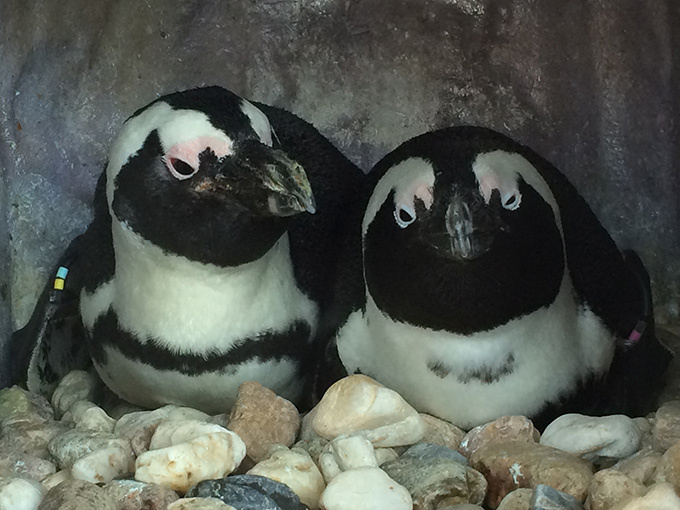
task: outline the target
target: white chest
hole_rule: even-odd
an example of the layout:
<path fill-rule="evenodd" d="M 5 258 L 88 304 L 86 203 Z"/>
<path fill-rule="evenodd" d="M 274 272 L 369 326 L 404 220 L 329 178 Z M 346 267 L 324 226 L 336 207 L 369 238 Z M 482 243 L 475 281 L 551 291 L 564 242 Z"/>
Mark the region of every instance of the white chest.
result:
<path fill-rule="evenodd" d="M 572 388 L 587 374 L 604 370 L 611 359 L 614 343 L 610 333 L 589 310 L 578 310 L 564 287 L 552 305 L 489 331 L 480 332 L 468 337 L 395 322 L 383 315 L 369 296 L 365 313 L 355 312 L 338 334 L 338 351 L 346 369 L 351 373 L 357 370 L 396 390 L 419 411 L 434 414 L 463 427 L 469 427 L 492 420 L 502 415 L 535 414 L 545 403 L 564 391 Z"/>

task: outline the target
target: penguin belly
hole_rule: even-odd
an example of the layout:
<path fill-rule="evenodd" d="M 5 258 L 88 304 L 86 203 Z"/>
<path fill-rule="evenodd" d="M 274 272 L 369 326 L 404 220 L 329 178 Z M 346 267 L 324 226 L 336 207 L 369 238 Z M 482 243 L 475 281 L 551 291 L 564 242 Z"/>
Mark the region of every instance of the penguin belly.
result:
<path fill-rule="evenodd" d="M 398 392 L 419 411 L 437 416 L 466 429 L 490 421 L 502 415 L 535 415 L 548 403 L 572 391 L 590 375 L 603 373 L 611 360 L 614 348 L 614 337 L 590 310 L 578 308 L 563 287 L 556 300 L 550 305 L 490 330 L 464 336 L 393 321 L 379 310 L 369 295 L 365 311 L 359 310 L 353 313 L 338 334 L 338 353 L 348 373 L 364 373 Z"/>
<path fill-rule="evenodd" d="M 288 399 L 297 400 L 303 387 L 300 365 L 316 326 L 318 308 L 296 286 L 289 254 L 288 238 L 286 234 L 260 259 L 237 267 L 225 268 L 194 262 L 180 256 L 169 254 L 114 221 L 113 234 L 116 251 L 116 271 L 113 279 L 92 293 L 83 292 L 81 296 L 81 313 L 89 338 L 90 351 L 96 368 L 106 385 L 123 399 L 149 408 L 170 403 L 189 406 L 211 413 L 225 412 L 234 402 L 238 386 L 244 381 L 255 380 Z"/>

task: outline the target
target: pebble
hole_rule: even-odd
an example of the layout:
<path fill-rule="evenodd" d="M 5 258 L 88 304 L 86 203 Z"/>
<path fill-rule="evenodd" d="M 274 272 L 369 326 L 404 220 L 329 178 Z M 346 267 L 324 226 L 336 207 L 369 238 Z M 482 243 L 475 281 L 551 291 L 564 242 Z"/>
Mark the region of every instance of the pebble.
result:
<path fill-rule="evenodd" d="M 252 475 L 237 475 L 219 479 L 202 481 L 188 491 L 186 497 L 210 497 L 217 498 L 241 510 L 306 510 L 306 508 L 295 493 L 286 485 L 262 476 Z"/>
<path fill-rule="evenodd" d="M 0 452 L 0 478 L 18 476 L 18 477 L 31 479 L 39 482 L 56 472 L 56 467 L 53 462 L 40 458 L 25 454 L 22 451 L 6 446 Z"/>
<path fill-rule="evenodd" d="M 448 422 L 428 414 L 420 413 L 421 420 L 424 425 L 424 434 L 422 440 L 423 442 L 443 446 L 457 451 L 461 442 L 467 433 L 460 428 Z"/>
<path fill-rule="evenodd" d="M 519 488 L 508 493 L 501 501 L 496 510 L 532 510 L 530 503 L 534 490 L 527 488 Z"/>
<path fill-rule="evenodd" d="M 317 406 L 312 421 L 313 428 L 321 436 L 330 440 L 340 435 L 358 432 L 369 440 L 375 447 L 389 447 L 413 444 L 423 438 L 425 427 L 419 414 L 397 393 L 383 386 L 367 376 L 361 375 L 351 375 L 336 382 L 328 389 Z"/>
<path fill-rule="evenodd" d="M 318 464 L 326 484 L 328 484 L 338 475 L 342 472 L 332 451 L 329 450 L 322 453 L 319 457 Z"/>
<path fill-rule="evenodd" d="M 82 400 L 87 400 L 92 401 L 100 384 L 99 379 L 93 374 L 89 372 L 78 370 L 74 370 L 65 376 L 59 383 L 52 395 L 51 401 L 56 417 L 60 417 L 76 402 Z"/>
<path fill-rule="evenodd" d="M 159 424 L 164 421 L 195 420 L 202 420 L 207 421 L 210 417 L 206 413 L 190 408 L 168 405 L 152 411 L 141 411 L 133 412 L 122 417 L 117 421 L 114 430 L 114 434 L 129 440 L 135 455 L 140 455 L 148 450 L 150 442 Z"/>
<path fill-rule="evenodd" d="M 44 421 L 34 416 L 26 420 L 15 420 L 10 423 L 0 426 L 0 451 L 6 451 L 10 449 L 23 452 L 34 457 L 49 459 L 50 455 L 48 447 L 50 441 L 55 437 L 71 429 L 71 427 L 67 424 L 51 420 Z"/>
<path fill-rule="evenodd" d="M 660 483 L 655 485 L 643 496 L 632 500 L 621 506 L 617 506 L 614 510 L 680 510 L 680 499 L 671 485 L 664 483 Z"/>
<path fill-rule="evenodd" d="M 651 485 L 655 478 L 657 470 L 662 458 L 662 454 L 653 450 L 651 447 L 647 447 L 628 458 L 620 461 L 613 466 L 613 469 L 617 469 L 638 482 L 646 486 Z"/>
<path fill-rule="evenodd" d="M 122 478 L 132 474 L 135 470 L 135 459 L 129 446 L 114 445 L 110 447 L 99 449 L 90 453 L 79 459 L 72 465 L 71 472 L 73 478 L 88 481 L 94 483 L 108 482 L 117 478 Z"/>
<path fill-rule="evenodd" d="M 33 480 L 22 478 L 5 478 L 0 480 L 0 510 L 33 510 L 37 509 L 46 491 L 40 483 Z"/>
<path fill-rule="evenodd" d="M 301 440 L 293 445 L 294 448 L 301 448 L 309 453 L 314 462 L 318 464 L 320 456 L 322 452 L 327 451 L 326 446 L 328 445 L 329 441 L 319 436 L 314 437 L 316 438 Z"/>
<path fill-rule="evenodd" d="M 112 498 L 100 487 L 92 483 L 80 480 L 67 480 L 49 490 L 45 495 L 39 507 L 39 510 L 118 510 L 117 506 Z"/>
<path fill-rule="evenodd" d="M 468 459 L 458 452 L 446 447 L 435 444 L 425 443 L 419 443 L 412 446 L 402 454 L 402 458 L 406 457 L 415 458 L 423 460 L 436 459 L 449 459 L 460 463 L 464 465 L 468 465 Z"/>
<path fill-rule="evenodd" d="M 245 444 L 236 434 L 213 424 L 206 424 L 223 430 L 194 437 L 178 444 L 174 444 L 154 450 L 150 450 L 142 454 L 137 458 L 135 468 L 135 480 L 159 484 L 184 493 L 193 485 L 200 481 L 213 478 L 220 478 L 232 472 L 241 462 L 245 456 L 246 451 Z M 175 432 L 176 439 L 186 439 L 191 436 L 186 436 L 183 432 Z M 160 444 L 165 444 L 167 438 L 164 436 Z"/>
<path fill-rule="evenodd" d="M 485 509 L 481 506 L 473 504 L 464 503 L 460 504 L 455 504 L 451 505 L 447 504 L 437 506 L 436 510 L 483 510 Z"/>
<path fill-rule="evenodd" d="M 184 420 L 165 421 L 161 422 L 156 429 L 149 444 L 149 450 L 156 450 L 179 444 L 184 443 L 201 436 L 213 433 L 225 433 L 234 434 L 223 427 L 212 423 L 196 420 Z"/>
<path fill-rule="evenodd" d="M 184 498 L 168 505 L 166 510 L 238 510 L 232 506 L 228 505 L 221 500 L 216 498 L 205 498 L 198 497 L 194 498 Z"/>
<path fill-rule="evenodd" d="M 680 441 L 678 441 L 667 450 L 663 455 L 659 463 L 655 477 L 655 482 L 665 482 L 669 483 L 678 491 L 680 491 Z"/>
<path fill-rule="evenodd" d="M 465 457 L 469 458 L 479 448 L 490 441 L 497 440 L 507 440 L 520 441 L 530 443 L 536 443 L 539 439 L 540 435 L 530 420 L 523 416 L 505 416 L 488 423 L 474 427 L 463 438 L 458 449 Z"/>
<path fill-rule="evenodd" d="M 337 437 L 330 442 L 329 449 L 333 454 L 338 466 L 341 471 L 362 467 L 378 467 L 378 462 L 373 445 L 370 441 L 363 437 L 359 436 L 347 436 L 343 435 Z"/>
<path fill-rule="evenodd" d="M 71 430 L 54 438 L 49 445 L 49 451 L 56 460 L 60 469 L 70 468 L 74 465 L 76 461 L 97 450 L 112 448 L 118 448 L 122 450 L 130 450 L 130 446 L 127 440 L 108 433 Z"/>
<path fill-rule="evenodd" d="M 384 464 L 382 468 L 390 478 L 406 488 L 411 495 L 416 508 L 424 510 L 434 510 L 440 503 L 454 504 L 467 503 L 480 504 L 484 501 L 487 489 L 487 483 L 482 474 L 455 460 L 444 458 L 432 458 L 426 459 L 402 456 L 401 458 Z"/>
<path fill-rule="evenodd" d="M 680 440 L 680 400 L 674 400 L 664 403 L 656 412 L 652 434 L 654 447 L 659 451 L 663 453 L 674 444 Z"/>
<path fill-rule="evenodd" d="M 260 462 L 247 472 L 247 474 L 263 476 L 284 484 L 291 488 L 298 496 L 303 504 L 313 510 L 317 509 L 321 494 L 325 488 L 324 479 L 319 469 L 306 451 L 298 448 L 289 449 L 284 446 L 277 446 L 270 457 Z"/>
<path fill-rule="evenodd" d="M 591 510 L 608 510 L 617 504 L 643 495 L 647 492 L 647 488 L 639 482 L 619 471 L 614 469 L 604 469 L 594 474 L 590 484 L 586 501 L 586 506 Z"/>
<path fill-rule="evenodd" d="M 540 484 L 535 489 L 529 502 L 529 507 L 532 510 L 583 510 L 583 504 L 571 495 L 555 489 L 547 485 Z M 593 506 L 590 510 L 597 510 Z"/>
<path fill-rule="evenodd" d="M 486 504 L 495 508 L 507 493 L 517 488 L 529 487 L 534 488 L 540 484 L 544 484 L 570 494 L 580 501 L 585 499 L 592 474 L 592 467 L 588 462 L 568 453 L 540 444 L 515 441 L 491 441 L 477 449 L 470 459 L 471 466 L 485 476 L 488 483 Z"/>
<path fill-rule="evenodd" d="M 254 381 L 249 381 L 241 384 L 238 390 L 236 400 L 229 417 L 229 429 L 238 434 L 246 444 L 248 456 L 254 461 L 258 462 L 265 459 L 273 445 L 280 444 L 289 447 L 294 443 L 301 424 L 300 418 L 297 408 L 290 401 L 278 396 L 271 390 Z"/>
<path fill-rule="evenodd" d="M 46 490 L 49 490 L 63 482 L 67 480 L 72 480 L 71 469 L 64 469 L 52 474 L 44 479 L 43 479 L 41 483 Z"/>
<path fill-rule="evenodd" d="M 628 457 L 638 451 L 642 435 L 641 431 L 632 419 L 623 415 L 614 415 L 602 417 L 591 417 L 578 414 L 566 414 L 553 421 L 545 430 L 540 440 L 541 444 L 554 447 L 583 457 L 592 460 L 602 458 L 619 459 Z"/>
<path fill-rule="evenodd" d="M 117 504 L 117 510 L 166 510 L 166 507 L 180 498 L 173 490 L 154 484 L 147 484 L 132 480 L 115 480 L 106 484 L 102 487 L 105 492 Z"/>
<path fill-rule="evenodd" d="M 399 455 L 394 448 L 375 448 L 375 456 L 379 466 L 389 461 L 398 459 Z"/>
<path fill-rule="evenodd" d="M 4 429 L 8 425 L 16 421 L 41 421 L 41 422 L 54 420 L 54 412 L 52 407 L 48 401 L 44 397 L 27 391 L 17 386 L 0 389 L 0 428 Z"/>
<path fill-rule="evenodd" d="M 62 417 L 62 421 L 66 422 L 70 421 L 74 423 L 76 430 L 85 431 L 92 431 L 113 433 L 116 421 L 107 414 L 102 408 L 91 402 L 86 400 L 80 400 L 71 405 Z"/>
<path fill-rule="evenodd" d="M 321 497 L 320 508 L 324 510 L 411 510 L 413 506 L 411 496 L 406 488 L 398 484 L 385 473 L 382 469 L 373 467 L 366 467 L 346 471 L 335 477 L 326 488 Z"/>

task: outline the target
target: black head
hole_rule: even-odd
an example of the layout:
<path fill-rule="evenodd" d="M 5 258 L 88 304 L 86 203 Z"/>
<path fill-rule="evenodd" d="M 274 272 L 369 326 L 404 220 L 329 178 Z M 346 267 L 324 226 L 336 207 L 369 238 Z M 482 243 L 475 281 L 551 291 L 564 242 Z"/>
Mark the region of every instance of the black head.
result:
<path fill-rule="evenodd" d="M 113 220 L 168 252 L 201 262 L 224 266 L 235 266 L 255 260 L 267 252 L 286 230 L 291 216 L 306 211 L 313 213 L 315 208 L 313 195 L 304 170 L 277 147 L 276 138 L 265 115 L 249 102 L 220 87 L 210 87 L 171 94 L 161 98 L 135 113 L 126 123 L 111 151 L 107 173 L 107 197 Z"/>
<path fill-rule="evenodd" d="M 498 133 L 483 128 L 459 127 L 427 133 L 406 142 L 380 161 L 369 175 L 376 182 L 363 221 L 364 269 L 368 293 L 382 311 L 396 320 L 434 329 L 466 334 L 493 328 L 552 303 L 559 290 L 563 278 L 565 261 L 557 204 L 537 167 L 546 162 L 528 149 Z"/>

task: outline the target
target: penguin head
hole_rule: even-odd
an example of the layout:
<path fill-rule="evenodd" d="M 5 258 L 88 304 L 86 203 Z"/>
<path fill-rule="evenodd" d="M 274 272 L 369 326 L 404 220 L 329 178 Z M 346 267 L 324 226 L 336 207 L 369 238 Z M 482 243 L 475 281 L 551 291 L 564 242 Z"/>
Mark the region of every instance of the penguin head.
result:
<path fill-rule="evenodd" d="M 375 184 L 364 215 L 362 229 L 365 280 L 367 293 L 381 311 L 396 320 L 433 329 L 465 334 L 490 329 L 551 304 L 559 291 L 564 274 L 565 263 L 559 211 L 555 200 L 539 169 L 548 163 L 533 152 L 501 134 L 484 128 L 454 127 L 424 134 L 406 142 L 382 159 L 369 175 Z"/>
<path fill-rule="evenodd" d="M 255 260 L 267 252 L 286 229 L 293 216 L 304 212 L 315 213 L 315 203 L 311 187 L 303 168 L 282 151 L 266 116 L 251 103 L 220 87 L 207 87 L 166 95 L 138 111 L 127 120 L 111 151 L 107 171 L 107 199 L 113 220 L 168 252 L 202 262 L 225 266 L 235 266 Z"/>

